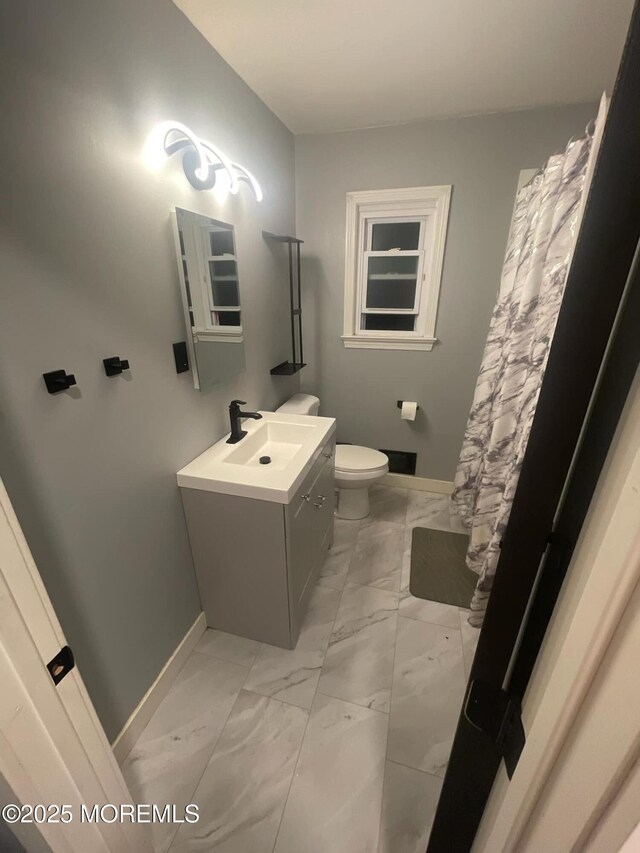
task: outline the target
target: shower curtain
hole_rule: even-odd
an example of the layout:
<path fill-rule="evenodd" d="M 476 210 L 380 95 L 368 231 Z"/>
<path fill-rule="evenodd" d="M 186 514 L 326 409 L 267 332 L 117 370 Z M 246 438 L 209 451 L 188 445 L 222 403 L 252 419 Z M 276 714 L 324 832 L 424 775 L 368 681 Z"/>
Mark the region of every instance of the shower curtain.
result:
<path fill-rule="evenodd" d="M 479 576 L 471 606 L 470 625 L 481 627 L 498 560 L 500 543 L 507 525 L 559 311 L 606 114 L 606 99 L 603 95 L 597 119 L 582 138 L 571 140 L 563 153 L 554 155 L 517 194 L 498 296 L 492 318 L 454 483 L 453 507 L 470 533 L 467 564 Z"/>

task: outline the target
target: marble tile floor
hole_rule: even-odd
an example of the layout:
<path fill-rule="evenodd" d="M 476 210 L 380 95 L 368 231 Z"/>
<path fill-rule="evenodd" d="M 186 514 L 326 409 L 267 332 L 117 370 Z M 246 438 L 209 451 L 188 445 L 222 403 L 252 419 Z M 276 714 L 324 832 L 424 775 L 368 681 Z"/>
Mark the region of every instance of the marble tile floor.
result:
<path fill-rule="evenodd" d="M 416 526 L 461 530 L 459 521 L 450 515 L 447 495 L 384 487 L 371 488 L 371 515 L 361 522 L 336 520 L 334 541 L 313 594 L 296 649 L 288 651 L 213 630 L 207 630 L 123 765 L 124 775 L 137 802 L 198 804 L 201 818 L 197 824 L 152 824 L 156 853 L 424 853 L 479 632 L 466 622 L 466 610 L 413 598 L 409 591 L 411 530 Z"/>

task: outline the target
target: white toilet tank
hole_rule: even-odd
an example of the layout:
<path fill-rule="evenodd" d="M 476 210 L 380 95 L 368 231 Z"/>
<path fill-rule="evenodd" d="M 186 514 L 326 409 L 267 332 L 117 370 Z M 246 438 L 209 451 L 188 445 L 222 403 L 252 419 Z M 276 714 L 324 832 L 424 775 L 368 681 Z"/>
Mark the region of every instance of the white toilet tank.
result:
<path fill-rule="evenodd" d="M 318 415 L 320 401 L 318 397 L 307 394 L 299 393 L 294 395 L 276 410 L 278 413 L 287 413 L 301 415 L 309 415 L 313 416 Z"/>

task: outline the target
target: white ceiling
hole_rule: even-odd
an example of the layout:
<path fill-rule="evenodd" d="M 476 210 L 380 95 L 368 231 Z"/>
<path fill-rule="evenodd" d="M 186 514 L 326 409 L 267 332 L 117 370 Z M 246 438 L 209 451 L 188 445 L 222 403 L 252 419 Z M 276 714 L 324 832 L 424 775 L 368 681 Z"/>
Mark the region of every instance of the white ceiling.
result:
<path fill-rule="evenodd" d="M 634 0 L 173 0 L 231 66 L 294 133 L 324 132 L 410 121 L 421 118 L 470 114 L 593 100 L 613 84 Z"/>

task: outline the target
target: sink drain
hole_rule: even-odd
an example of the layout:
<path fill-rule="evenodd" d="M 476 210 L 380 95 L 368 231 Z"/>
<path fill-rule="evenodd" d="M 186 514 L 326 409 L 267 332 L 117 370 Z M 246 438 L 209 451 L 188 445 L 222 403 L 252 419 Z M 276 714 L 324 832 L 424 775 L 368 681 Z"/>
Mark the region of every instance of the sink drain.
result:
<path fill-rule="evenodd" d="M 260 464 L 265 465 L 270 464 L 271 462 L 271 457 L 269 456 L 263 456 L 259 458 L 259 460 Z"/>

